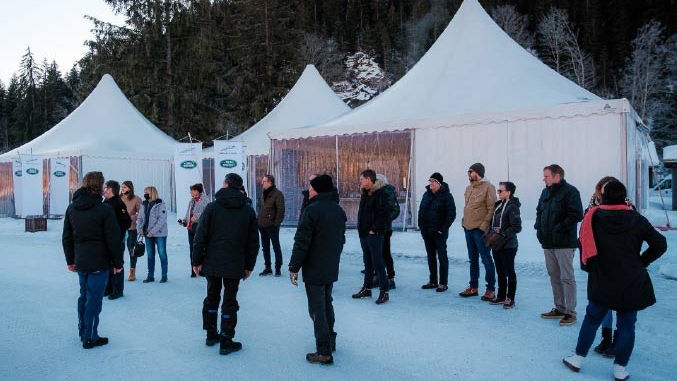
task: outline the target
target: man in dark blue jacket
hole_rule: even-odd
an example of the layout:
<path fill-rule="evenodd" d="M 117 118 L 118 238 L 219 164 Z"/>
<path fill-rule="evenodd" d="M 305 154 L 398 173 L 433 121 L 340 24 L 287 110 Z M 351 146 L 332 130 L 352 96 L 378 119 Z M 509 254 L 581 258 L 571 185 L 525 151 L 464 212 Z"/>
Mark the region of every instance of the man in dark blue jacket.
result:
<path fill-rule="evenodd" d="M 302 268 L 308 303 L 309 313 L 313 321 L 316 341 L 316 352 L 307 354 L 306 359 L 312 363 L 329 364 L 333 362 L 332 352 L 335 348 L 336 334 L 333 329 L 335 320 L 332 302 L 332 292 L 333 284 L 338 278 L 340 256 L 345 242 L 345 225 L 347 219 L 345 213 L 335 200 L 332 191 L 332 179 L 329 175 L 323 174 L 312 179 L 309 189 L 309 202 L 303 214 L 295 235 L 293 251 L 289 266 L 290 277 L 292 284 L 298 285 L 298 271 Z"/>

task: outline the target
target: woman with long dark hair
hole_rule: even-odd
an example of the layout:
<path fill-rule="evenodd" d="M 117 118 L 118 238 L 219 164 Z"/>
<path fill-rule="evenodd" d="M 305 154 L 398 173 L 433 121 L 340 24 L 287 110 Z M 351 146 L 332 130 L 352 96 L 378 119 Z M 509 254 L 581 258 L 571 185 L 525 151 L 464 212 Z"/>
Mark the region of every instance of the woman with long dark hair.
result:
<path fill-rule="evenodd" d="M 128 230 L 127 229 L 126 243 L 130 258 L 130 273 L 127 281 L 135 281 L 136 279 L 135 271 L 137 259 L 134 255 L 134 246 L 138 236 L 137 233 L 137 226 L 136 224 L 138 215 L 141 205 L 141 198 L 134 193 L 134 186 L 131 180 L 127 180 L 122 182 L 121 191 L 121 198 L 127 208 L 127 212 L 131 219 L 131 224 Z"/>

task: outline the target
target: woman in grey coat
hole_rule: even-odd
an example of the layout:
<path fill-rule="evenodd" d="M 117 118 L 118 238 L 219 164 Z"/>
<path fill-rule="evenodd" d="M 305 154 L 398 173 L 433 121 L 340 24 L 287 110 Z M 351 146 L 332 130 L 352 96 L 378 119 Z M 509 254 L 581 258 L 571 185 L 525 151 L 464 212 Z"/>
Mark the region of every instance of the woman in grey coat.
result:
<path fill-rule="evenodd" d="M 167 214 L 165 205 L 158 195 L 157 189 L 153 186 L 149 186 L 144 189 L 144 198 L 137 219 L 137 228 L 145 238 L 146 246 L 146 252 L 148 259 L 148 274 L 143 283 L 154 282 L 155 256 L 156 245 L 162 269 L 162 276 L 160 283 L 167 283 L 167 274 L 168 266 L 166 246 L 168 232 L 167 223 Z"/>
<path fill-rule="evenodd" d="M 187 228 L 188 232 L 189 252 L 190 258 L 192 258 L 193 244 L 194 237 L 198 227 L 198 221 L 209 201 L 203 194 L 204 189 L 202 183 L 196 183 L 190 187 L 191 200 L 190 201 L 184 219 L 178 220 L 179 224 Z M 191 265 L 191 277 L 195 277 L 200 274 L 195 274 Z"/>

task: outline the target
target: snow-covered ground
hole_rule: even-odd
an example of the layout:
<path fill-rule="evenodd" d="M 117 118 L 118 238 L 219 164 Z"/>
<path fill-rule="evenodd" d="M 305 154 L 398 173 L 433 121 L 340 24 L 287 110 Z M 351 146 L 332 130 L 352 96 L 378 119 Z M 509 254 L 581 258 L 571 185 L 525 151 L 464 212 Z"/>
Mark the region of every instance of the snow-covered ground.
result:
<path fill-rule="evenodd" d="M 573 373 L 563 366 L 560 359 L 574 348 L 586 304 L 586 275 L 577 270 L 579 323 L 570 327 L 559 327 L 556 321 L 541 320 L 538 314 L 552 308 L 550 284 L 530 220 L 525 222 L 517 258 L 518 285 L 515 309 L 507 311 L 474 298 L 462 299 L 456 294 L 468 284 L 468 268 L 464 237 L 458 222 L 454 224 L 449 241 L 450 269 L 450 291 L 442 294 L 420 289 L 428 273 L 422 241 L 418 232 L 395 233 L 392 243 L 397 273 L 397 289 L 391 292 L 391 302 L 377 307 L 372 300 L 354 300 L 349 296 L 361 286 L 362 257 L 355 230 L 350 231 L 342 260 L 340 279 L 333 290 L 338 338 L 334 366 L 328 367 L 307 364 L 304 353 L 314 351 L 314 337 L 303 288 L 290 286 L 286 273 L 280 278 L 254 276 L 241 284 L 239 299 L 240 307 L 236 339 L 243 342 L 244 350 L 227 356 L 219 356 L 217 347 L 205 347 L 200 313 L 207 283 L 201 278 L 189 278 L 186 230 L 171 224 L 168 246 L 169 283 L 141 284 L 147 267 L 144 256 L 137 266 L 139 281 L 125 283 L 125 297 L 115 301 L 104 300 L 99 333 L 111 338 L 108 346 L 83 351 L 78 340 L 76 322 L 77 275 L 67 271 L 60 240 L 62 221 L 49 220 L 49 232 L 23 233 L 23 220 L 0 219 L 0 312 L 0 380 L 201 380 L 220 378 L 231 380 L 529 380 L 611 380 L 612 361 L 591 352 L 580 374 Z M 675 276 L 677 231 L 668 231 L 669 251 L 650 268 L 658 304 L 638 314 L 636 346 L 628 368 L 634 380 L 673 380 L 677 365 L 677 348 L 674 344 L 677 321 L 677 298 Z M 285 264 L 289 257 L 295 229 L 284 228 L 281 237 Z M 659 210 L 648 213 L 654 225 L 665 226 L 665 217 Z M 255 272 L 262 271 L 263 259 L 260 254 Z M 677 226 L 677 213 L 670 212 L 671 220 Z"/>

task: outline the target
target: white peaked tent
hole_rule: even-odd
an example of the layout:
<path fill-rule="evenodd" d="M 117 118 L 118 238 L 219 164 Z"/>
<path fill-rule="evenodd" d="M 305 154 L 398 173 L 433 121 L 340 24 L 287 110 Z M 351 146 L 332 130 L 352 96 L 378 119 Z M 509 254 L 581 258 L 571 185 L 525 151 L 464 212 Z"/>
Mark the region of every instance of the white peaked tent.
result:
<path fill-rule="evenodd" d="M 102 171 L 106 179 L 113 179 L 118 181 L 133 180 L 137 194 L 141 194 L 145 186 L 152 185 L 156 186 L 162 198 L 171 205 L 172 195 L 172 158 L 175 140 L 160 130 L 141 114 L 126 97 L 109 74 L 105 74 L 89 96 L 68 116 L 45 133 L 27 143 L 0 156 L 0 161 L 10 161 L 22 154 L 39 154 L 46 158 L 71 157 L 71 188 L 79 181 L 86 172 L 93 171 Z"/>
<path fill-rule="evenodd" d="M 270 141 L 269 134 L 324 122 L 332 119 L 351 110 L 333 91 L 324 80 L 314 65 L 307 65 L 298 80 L 283 99 L 261 120 L 239 135 L 230 140 L 243 142 L 247 156 L 250 196 L 256 195 L 254 186 L 259 178 L 268 171 L 268 156 L 270 149 Z M 213 157 L 213 147 L 204 150 L 206 157 Z M 215 183 L 220 184 L 221 179 Z"/>
<path fill-rule="evenodd" d="M 464 189 L 468 183 L 466 171 L 471 163 L 482 162 L 487 169 L 486 177 L 496 185 L 500 181 L 507 180 L 515 182 L 525 218 L 533 218 L 538 197 L 542 189 L 542 167 L 556 162 L 565 168 L 566 178 L 580 189 L 584 199 L 588 197 L 598 179 L 606 175 L 615 175 L 627 184 L 631 195 L 641 205 L 645 205 L 644 189 L 647 164 L 642 153 L 648 140 L 648 133 L 627 100 L 603 100 L 557 73 L 521 47 L 499 28 L 476 0 L 465 0 L 446 29 L 428 51 L 410 71 L 380 96 L 347 114 L 323 124 L 271 134 L 276 155 L 312 156 L 307 148 L 316 140 L 336 137 L 336 172 L 339 177 L 342 198 L 350 198 L 348 187 L 354 187 L 358 172 L 341 170 L 358 157 L 362 168 L 370 167 L 387 174 L 400 193 L 401 199 L 411 194 L 414 210 L 421 200 L 430 174 L 441 171 L 450 186 L 458 208 L 462 208 Z M 358 136 L 373 140 L 368 143 L 379 155 L 350 154 L 359 143 Z M 400 136 L 399 152 L 384 151 L 378 142 L 396 134 Z M 295 176 L 276 169 L 278 176 Z M 323 155 L 329 158 L 327 142 Z M 409 177 L 413 180 L 408 190 Z"/>

